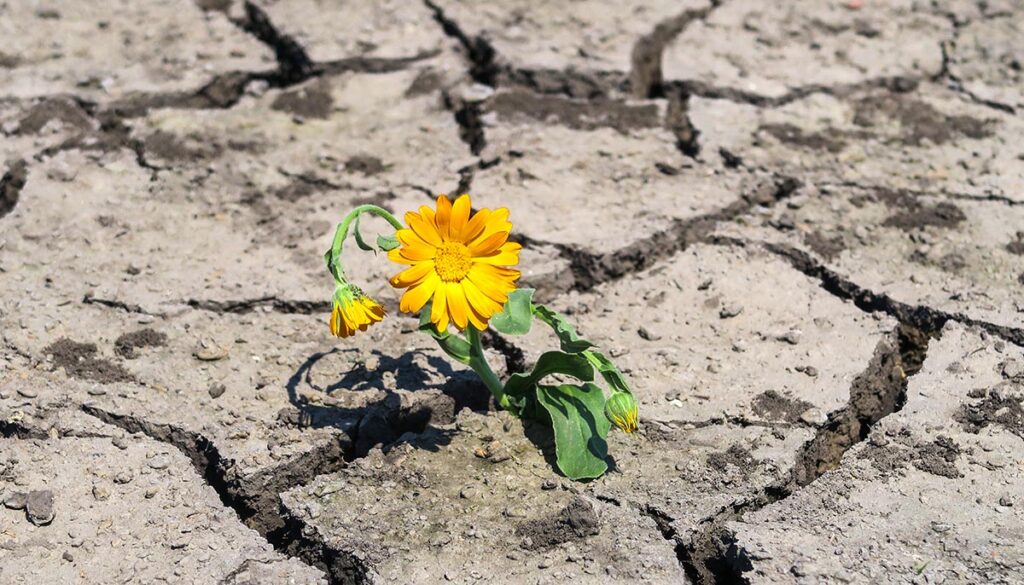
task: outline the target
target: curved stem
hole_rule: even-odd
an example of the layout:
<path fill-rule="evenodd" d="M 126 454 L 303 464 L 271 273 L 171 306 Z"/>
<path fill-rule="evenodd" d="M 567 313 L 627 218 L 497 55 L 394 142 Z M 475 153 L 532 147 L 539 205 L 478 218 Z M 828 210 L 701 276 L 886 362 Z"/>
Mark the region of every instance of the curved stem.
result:
<path fill-rule="evenodd" d="M 391 224 L 396 230 L 405 228 L 390 212 L 378 206 L 370 204 L 367 204 L 358 206 L 348 213 L 338 225 L 327 257 L 329 269 L 337 281 L 341 277 L 337 272 L 337 260 L 341 254 L 344 242 L 347 237 L 351 223 L 363 213 L 369 213 L 383 218 Z"/>
<path fill-rule="evenodd" d="M 468 365 L 477 373 L 488 388 L 501 408 L 518 415 L 515 408 L 504 392 L 504 385 L 490 367 L 487 361 L 481 342 L 480 332 L 471 325 L 466 328 L 466 333 L 470 346 L 470 357 Z"/>

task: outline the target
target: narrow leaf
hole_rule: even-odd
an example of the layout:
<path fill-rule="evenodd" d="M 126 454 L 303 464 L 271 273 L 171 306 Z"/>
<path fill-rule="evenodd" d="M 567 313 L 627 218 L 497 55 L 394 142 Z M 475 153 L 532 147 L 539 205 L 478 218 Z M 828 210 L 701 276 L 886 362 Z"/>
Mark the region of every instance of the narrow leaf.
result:
<path fill-rule="evenodd" d="M 552 374 L 561 374 L 571 376 L 585 382 L 593 381 L 594 368 L 584 356 L 577 354 L 571 354 L 558 351 L 549 351 L 541 355 L 531 372 L 527 374 L 516 373 L 511 375 L 505 385 L 505 393 L 514 397 L 525 395 L 528 390 L 546 376 Z"/>
<path fill-rule="evenodd" d="M 631 391 L 626 381 L 624 376 L 614 363 L 600 352 L 591 350 L 584 353 L 594 364 L 598 371 L 612 390 L 631 394 Z"/>
<path fill-rule="evenodd" d="M 562 351 L 569 353 L 579 353 L 593 346 L 592 343 L 580 337 L 573 326 L 561 315 L 543 305 L 534 305 L 534 314 L 553 329 L 559 339 Z"/>
<path fill-rule="evenodd" d="M 354 236 L 357 246 L 362 250 L 375 252 L 377 251 L 363 239 L 360 228 L 360 222 L 361 216 L 357 216 L 354 223 Z"/>
<path fill-rule="evenodd" d="M 510 293 L 502 311 L 493 315 L 489 323 L 499 332 L 511 335 L 522 335 L 529 332 L 533 317 L 532 307 L 531 303 L 534 289 L 520 288 Z"/>
<path fill-rule="evenodd" d="M 539 385 L 537 394 L 538 400 L 550 417 L 554 432 L 558 467 L 566 476 L 574 480 L 595 478 L 601 476 L 608 468 L 606 460 L 608 452 L 606 437 L 611 426 L 603 411 L 605 399 L 600 388 L 592 383 L 581 385 L 565 384 L 557 386 Z"/>
<path fill-rule="evenodd" d="M 391 235 L 391 236 L 378 235 L 377 240 L 377 245 L 381 250 L 386 252 L 399 247 L 400 243 L 395 236 Z"/>

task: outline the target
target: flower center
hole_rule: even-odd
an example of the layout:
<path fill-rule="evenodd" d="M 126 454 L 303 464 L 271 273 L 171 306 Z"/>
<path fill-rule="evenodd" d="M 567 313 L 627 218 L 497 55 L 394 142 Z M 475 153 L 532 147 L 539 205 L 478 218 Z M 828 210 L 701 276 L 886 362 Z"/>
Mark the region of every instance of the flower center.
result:
<path fill-rule="evenodd" d="M 466 275 L 472 266 L 472 261 L 469 250 L 465 245 L 455 242 L 447 242 L 438 247 L 434 260 L 436 272 L 443 282 L 460 282 Z"/>

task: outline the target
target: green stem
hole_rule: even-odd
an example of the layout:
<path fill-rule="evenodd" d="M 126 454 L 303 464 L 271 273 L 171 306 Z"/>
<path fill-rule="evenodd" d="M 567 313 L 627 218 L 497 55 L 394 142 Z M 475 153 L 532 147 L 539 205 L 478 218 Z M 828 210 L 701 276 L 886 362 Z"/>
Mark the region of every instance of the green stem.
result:
<path fill-rule="evenodd" d="M 338 225 L 330 249 L 327 254 L 327 261 L 329 269 L 336 279 L 340 279 L 340 274 L 338 274 L 337 261 L 341 254 L 344 242 L 347 237 L 351 223 L 364 213 L 369 213 L 383 218 L 387 221 L 397 230 L 405 228 L 390 212 L 378 206 L 370 204 L 358 206 L 348 213 Z"/>
<path fill-rule="evenodd" d="M 501 408 L 518 415 L 518 413 L 504 392 L 504 385 L 488 364 L 482 345 L 480 333 L 471 325 L 466 328 L 466 333 L 470 346 L 470 357 L 468 365 L 479 375 L 494 397 Z"/>

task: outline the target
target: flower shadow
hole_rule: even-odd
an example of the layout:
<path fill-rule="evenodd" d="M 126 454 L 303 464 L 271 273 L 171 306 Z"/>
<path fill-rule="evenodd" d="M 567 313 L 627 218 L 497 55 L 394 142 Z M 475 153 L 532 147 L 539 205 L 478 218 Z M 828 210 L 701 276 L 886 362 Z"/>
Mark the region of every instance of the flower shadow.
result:
<path fill-rule="evenodd" d="M 446 360 L 414 349 L 396 357 L 376 350 L 372 352 L 378 363 L 372 369 L 363 362 L 358 363 L 327 384 L 317 383 L 313 374 L 324 361 L 342 353 L 360 351 L 355 349 L 334 348 L 310 355 L 291 376 L 286 385 L 288 399 L 293 408 L 278 414 L 285 423 L 305 428 L 337 428 L 351 437 L 351 446 L 346 451 L 347 460 L 361 457 L 378 445 L 387 448 L 408 433 L 419 435 L 413 443 L 419 448 L 434 451 L 450 442 L 451 432 L 436 427 L 454 422 L 456 414 L 464 408 L 487 410 L 491 401 L 488 391 L 472 372 L 454 371 Z M 435 382 L 439 377 L 445 382 Z"/>

